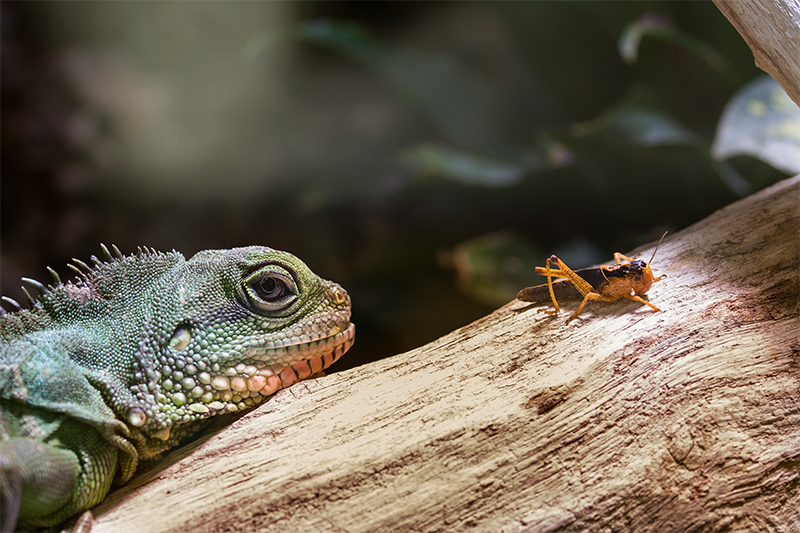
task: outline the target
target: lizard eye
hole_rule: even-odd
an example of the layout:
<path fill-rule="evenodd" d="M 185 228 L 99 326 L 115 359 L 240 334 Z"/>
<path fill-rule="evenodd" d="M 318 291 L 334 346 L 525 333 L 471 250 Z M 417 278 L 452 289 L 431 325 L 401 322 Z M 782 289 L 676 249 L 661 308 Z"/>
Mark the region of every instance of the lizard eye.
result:
<path fill-rule="evenodd" d="M 296 300 L 297 294 L 297 288 L 292 276 L 279 272 L 262 270 L 253 274 L 245 283 L 244 288 L 251 303 L 258 309 L 264 311 L 275 311 L 286 307 Z"/>

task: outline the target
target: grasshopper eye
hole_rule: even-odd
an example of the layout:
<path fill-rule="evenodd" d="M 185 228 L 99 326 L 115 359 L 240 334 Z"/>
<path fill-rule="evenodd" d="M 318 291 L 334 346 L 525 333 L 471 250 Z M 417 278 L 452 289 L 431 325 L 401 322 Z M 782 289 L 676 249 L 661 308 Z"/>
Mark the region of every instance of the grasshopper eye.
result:
<path fill-rule="evenodd" d="M 248 298 L 254 307 L 262 311 L 276 311 L 287 307 L 297 299 L 297 287 L 292 277 L 283 273 L 270 270 L 263 270 L 253 274 L 243 285 Z"/>

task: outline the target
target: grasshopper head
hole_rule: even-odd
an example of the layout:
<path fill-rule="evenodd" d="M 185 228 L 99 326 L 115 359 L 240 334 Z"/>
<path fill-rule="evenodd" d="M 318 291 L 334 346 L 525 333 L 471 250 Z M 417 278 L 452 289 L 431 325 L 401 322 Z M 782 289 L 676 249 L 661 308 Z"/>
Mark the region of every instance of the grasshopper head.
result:
<path fill-rule="evenodd" d="M 645 262 L 642 260 L 636 260 L 631 262 L 629 266 L 630 270 L 637 272 L 641 272 L 641 277 L 634 289 L 635 294 L 640 295 L 645 294 L 650 288 L 654 282 L 659 281 L 667 276 L 665 274 L 655 278 L 651 268 L 651 265 L 657 251 L 667 232 L 665 232 L 659 241 L 653 253 L 649 262 Z"/>

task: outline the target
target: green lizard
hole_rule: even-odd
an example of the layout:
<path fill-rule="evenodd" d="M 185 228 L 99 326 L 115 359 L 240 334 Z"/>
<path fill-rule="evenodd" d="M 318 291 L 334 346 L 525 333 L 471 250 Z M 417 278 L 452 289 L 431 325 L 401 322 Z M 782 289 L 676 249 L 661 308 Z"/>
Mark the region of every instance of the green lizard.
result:
<path fill-rule="evenodd" d="M 108 259 L 89 266 L 77 260 L 71 266 L 81 277 L 63 284 L 53 270 L 55 285 L 48 287 L 27 278 L 22 279 L 42 293 L 25 309 L 6 297 L 2 298 L 18 310 L 8 313 L 0 307 L 0 531 L 56 525 L 102 501 L 113 482 L 124 483 L 132 476 L 140 460 L 152 459 L 198 429 L 210 416 L 253 408 L 277 390 L 326 369 L 352 346 L 355 330 L 350 321 L 350 298 L 340 285 L 321 279 L 293 255 L 263 247 L 202 251 L 188 261 L 178 252 L 162 253 L 146 249 L 133 256 L 124 256 L 114 247 L 115 257 L 103 246 Z M 91 526 L 89 510 L 80 519 Z"/>

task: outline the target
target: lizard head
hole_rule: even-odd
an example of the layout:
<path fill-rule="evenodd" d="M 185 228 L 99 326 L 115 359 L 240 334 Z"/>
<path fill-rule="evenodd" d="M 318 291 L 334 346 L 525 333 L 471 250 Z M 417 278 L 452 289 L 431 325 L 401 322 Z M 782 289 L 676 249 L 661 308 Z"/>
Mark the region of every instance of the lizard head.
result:
<path fill-rule="evenodd" d="M 152 315 L 142 335 L 131 390 L 137 401 L 127 411 L 128 424 L 163 442 L 179 436 L 170 429 L 219 413 L 228 413 L 250 408 L 280 389 L 323 370 L 341 357 L 353 344 L 355 328 L 350 322 L 351 304 L 349 296 L 343 288 L 314 274 L 302 261 L 288 253 L 261 246 L 226 250 L 211 250 L 200 253 L 175 268 L 152 296 Z"/>

